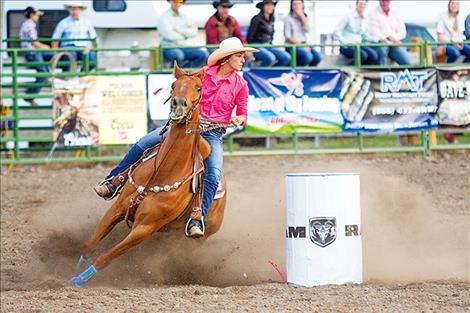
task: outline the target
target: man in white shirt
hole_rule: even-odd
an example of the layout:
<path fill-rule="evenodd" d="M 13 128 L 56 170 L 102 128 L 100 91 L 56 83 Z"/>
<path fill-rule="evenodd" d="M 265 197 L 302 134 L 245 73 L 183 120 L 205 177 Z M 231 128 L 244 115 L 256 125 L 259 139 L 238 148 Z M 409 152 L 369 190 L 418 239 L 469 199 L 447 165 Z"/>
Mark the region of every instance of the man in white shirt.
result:
<path fill-rule="evenodd" d="M 54 39 L 63 39 L 60 43 L 56 41 L 51 43 L 53 48 L 63 47 L 80 48 L 84 48 L 84 50 L 76 51 L 78 50 L 69 51 L 77 61 L 82 61 L 85 54 L 88 54 L 88 59 L 90 63 L 90 69 L 93 68 L 93 65 L 96 60 L 95 54 L 89 49 L 96 46 L 94 41 L 97 36 L 96 32 L 90 21 L 82 16 L 81 17 L 82 11 L 86 9 L 86 5 L 84 5 L 82 1 L 74 0 L 76 1 L 70 1 L 64 5 L 65 9 L 69 11 L 69 16 L 60 21 L 55 28 L 52 37 Z"/>
<path fill-rule="evenodd" d="M 410 65 L 411 63 L 409 59 L 405 47 L 396 46 L 393 44 L 399 44 L 406 36 L 406 28 L 404 23 L 400 20 L 398 16 L 390 7 L 391 0 L 380 0 L 377 8 L 370 13 L 370 29 L 373 36 L 378 38 L 379 42 L 390 44 L 387 46 L 377 48 L 378 56 L 378 65 L 384 65 L 385 61 L 385 57 L 389 57 L 400 65 Z"/>
<path fill-rule="evenodd" d="M 190 46 L 192 38 L 196 37 L 197 32 L 197 28 L 185 14 L 181 13 L 179 9 L 183 4 L 185 0 L 166 0 L 170 2 L 170 8 L 160 16 L 159 21 L 157 26 L 161 45 L 166 46 Z M 171 66 L 175 60 L 179 66 L 184 66 L 192 68 L 198 68 L 203 66 L 207 60 L 208 54 L 207 50 L 204 48 L 163 48 L 163 57 L 170 62 Z"/>
<path fill-rule="evenodd" d="M 334 34 L 335 38 L 342 44 L 355 44 L 369 42 L 376 42 L 378 39 L 373 37 L 369 29 L 369 20 L 365 13 L 367 2 L 369 0 L 357 0 L 355 10 L 349 13 L 342 19 L 335 29 Z M 376 50 L 371 47 L 360 47 L 360 54 L 361 64 L 366 65 L 372 65 L 376 64 L 378 57 Z M 340 47 L 340 53 L 349 58 L 353 58 L 354 59 L 356 48 L 351 46 Z"/>

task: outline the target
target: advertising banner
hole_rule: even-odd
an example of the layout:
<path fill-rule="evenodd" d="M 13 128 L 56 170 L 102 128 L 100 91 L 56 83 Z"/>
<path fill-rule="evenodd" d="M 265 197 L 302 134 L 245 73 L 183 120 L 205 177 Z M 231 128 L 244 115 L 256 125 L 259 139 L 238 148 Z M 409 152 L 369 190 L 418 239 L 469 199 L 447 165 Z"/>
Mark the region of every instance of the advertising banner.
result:
<path fill-rule="evenodd" d="M 248 122 L 244 132 L 251 133 L 290 133 L 294 131 L 301 132 L 337 132 L 341 131 L 343 120 L 340 110 L 341 72 L 337 70 L 289 70 L 273 69 L 265 70 L 252 69 L 243 73 L 243 77 L 247 81 L 249 89 L 248 116 Z"/>
<path fill-rule="evenodd" d="M 360 174 L 348 173 L 296 173 L 286 175 L 286 258 L 287 280 L 291 285 L 307 287 L 330 284 L 362 283 L 362 254 L 360 196 Z"/>
<path fill-rule="evenodd" d="M 349 131 L 378 131 L 387 132 L 403 130 L 424 129 L 437 127 L 438 121 L 433 117 L 437 109 L 438 100 L 437 95 L 436 70 L 432 69 L 369 70 L 353 69 L 344 71 L 343 85 L 341 90 L 342 110 L 345 119 L 344 130 Z"/>
<path fill-rule="evenodd" d="M 146 89 L 144 76 L 138 76 L 130 75 L 128 76 L 101 76 L 97 78 L 98 88 L 100 95 L 101 112 L 99 128 L 100 130 L 100 144 L 127 144 L 134 143 L 147 133 Z"/>
<path fill-rule="evenodd" d="M 447 126 L 463 126 L 470 125 L 470 67 L 464 67 L 462 68 L 439 68 L 438 73 L 439 107 L 437 113 L 437 119 L 440 125 Z"/>
<path fill-rule="evenodd" d="M 171 74 L 149 74 L 147 77 L 147 95 L 149 116 L 150 120 L 156 121 L 157 120 L 167 120 L 170 112 L 170 102 L 165 103 L 171 93 L 171 85 L 175 80 L 174 76 L 171 72 Z"/>
<path fill-rule="evenodd" d="M 53 113 L 54 117 L 54 140 L 57 144 L 67 146 L 82 146 L 98 144 L 124 144 L 133 143 L 146 134 L 147 130 L 147 122 L 145 88 L 145 78 L 140 76 L 92 76 L 69 79 L 61 79 L 55 78 L 53 83 L 54 95 Z"/>
<path fill-rule="evenodd" d="M 53 134 L 54 142 L 59 145 L 68 146 L 83 146 L 99 144 L 99 122 L 100 108 L 99 95 L 96 82 L 97 77 L 75 77 L 70 79 L 66 79 L 54 78 L 52 85 L 54 94 L 53 107 L 54 130 Z"/>

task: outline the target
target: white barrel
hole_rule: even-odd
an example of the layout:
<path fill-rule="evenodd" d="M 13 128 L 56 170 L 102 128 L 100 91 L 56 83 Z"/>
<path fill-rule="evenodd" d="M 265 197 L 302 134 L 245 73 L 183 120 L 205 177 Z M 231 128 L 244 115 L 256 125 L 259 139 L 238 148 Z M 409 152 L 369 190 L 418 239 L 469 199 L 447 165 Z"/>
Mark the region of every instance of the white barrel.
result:
<path fill-rule="evenodd" d="M 286 226 L 286 258 L 287 280 L 290 285 L 308 287 L 329 284 L 362 283 L 362 255 L 360 201 L 360 174 L 348 173 L 300 173 L 286 175 L 286 205 L 287 211 Z"/>

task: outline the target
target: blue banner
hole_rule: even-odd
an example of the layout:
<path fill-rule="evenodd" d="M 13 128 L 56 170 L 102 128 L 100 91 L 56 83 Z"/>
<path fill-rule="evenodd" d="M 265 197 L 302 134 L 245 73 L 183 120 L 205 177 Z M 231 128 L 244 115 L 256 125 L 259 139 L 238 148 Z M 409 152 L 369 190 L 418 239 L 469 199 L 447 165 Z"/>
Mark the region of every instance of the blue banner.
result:
<path fill-rule="evenodd" d="M 291 70 L 271 69 L 267 70 L 257 69 L 252 69 L 243 73 L 243 77 L 247 81 L 249 89 L 248 118 L 248 123 L 245 129 L 246 133 L 282 133 L 303 132 L 341 132 L 343 123 L 340 100 L 342 82 L 340 70 Z"/>

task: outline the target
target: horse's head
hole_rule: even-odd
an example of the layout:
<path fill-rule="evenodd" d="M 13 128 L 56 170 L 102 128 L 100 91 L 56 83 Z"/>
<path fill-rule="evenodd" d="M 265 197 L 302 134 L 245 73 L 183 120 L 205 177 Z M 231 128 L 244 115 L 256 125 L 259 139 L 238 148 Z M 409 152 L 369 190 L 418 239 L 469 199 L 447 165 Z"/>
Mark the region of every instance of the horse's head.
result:
<path fill-rule="evenodd" d="M 171 100 L 171 106 L 170 119 L 175 123 L 181 123 L 185 122 L 191 118 L 192 114 L 198 107 L 201 95 L 202 81 L 204 74 L 202 70 L 192 74 L 189 74 L 182 71 L 175 61 L 174 66 L 174 73 L 176 80 L 172 85 Z"/>

